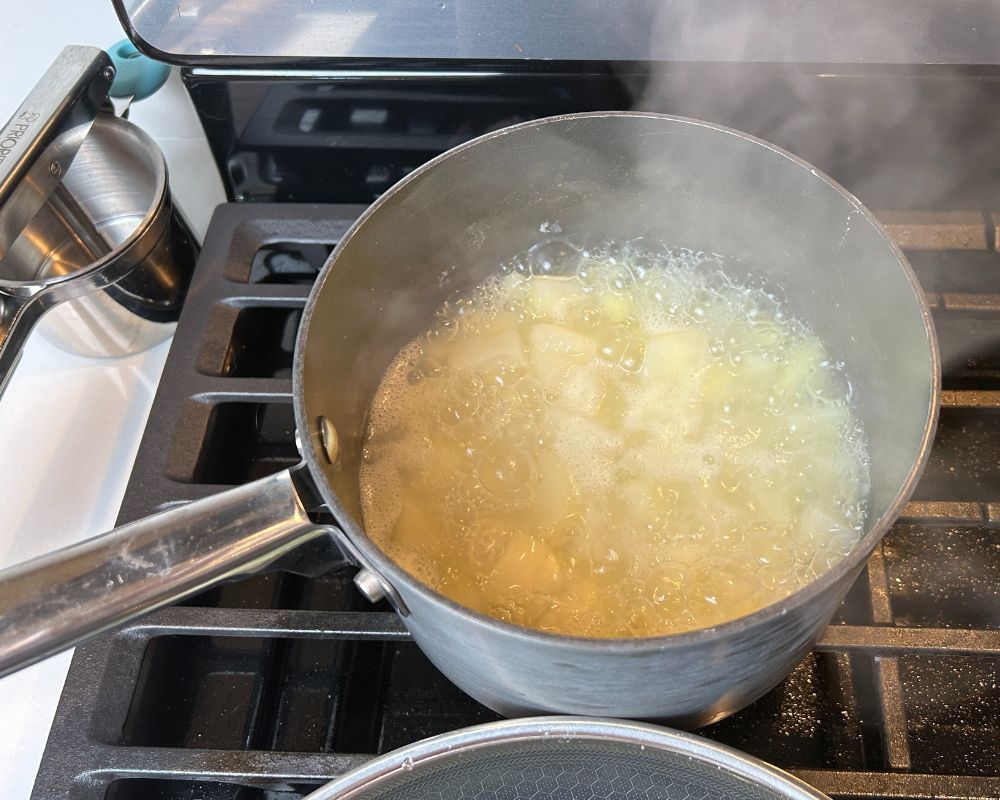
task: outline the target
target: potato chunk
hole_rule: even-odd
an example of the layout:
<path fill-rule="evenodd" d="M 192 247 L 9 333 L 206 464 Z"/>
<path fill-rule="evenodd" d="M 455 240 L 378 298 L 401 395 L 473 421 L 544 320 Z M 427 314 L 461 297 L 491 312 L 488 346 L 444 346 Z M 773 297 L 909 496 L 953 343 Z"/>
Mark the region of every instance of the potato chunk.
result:
<path fill-rule="evenodd" d="M 806 389 L 806 381 L 819 363 L 827 358 L 826 352 L 821 342 L 812 336 L 798 343 L 787 355 L 787 362 L 780 372 L 780 384 L 789 391 L 802 390 Z"/>
<path fill-rule="evenodd" d="M 595 341 L 590 337 L 560 326 L 542 323 L 534 326 L 528 336 L 531 358 L 538 378 L 546 389 L 552 391 L 560 391 L 569 371 L 574 367 L 588 363 L 593 357 L 596 347 Z"/>
<path fill-rule="evenodd" d="M 496 586 L 506 589 L 519 586 L 532 591 L 551 592 L 558 588 L 562 580 L 562 572 L 559 560 L 548 546 L 531 535 L 521 532 L 514 535 L 498 560 L 491 577 Z"/>
<path fill-rule="evenodd" d="M 557 401 L 560 405 L 578 413 L 591 417 L 596 416 L 600 405 L 605 393 L 605 389 L 600 367 L 596 364 L 591 363 L 581 366 L 574 364 L 569 367 L 559 388 L 560 395 Z"/>
<path fill-rule="evenodd" d="M 708 347 L 708 337 L 702 330 L 690 329 L 671 333 L 652 336 L 646 340 L 645 357 L 642 374 L 649 381 L 682 381 L 688 377 L 699 373 L 709 364 L 710 354 Z"/>
<path fill-rule="evenodd" d="M 558 277 L 534 276 L 530 282 L 529 306 L 536 315 L 549 318 L 558 322 L 566 322 L 574 304 L 582 300 L 585 296 L 579 281 L 569 277 Z"/>
<path fill-rule="evenodd" d="M 608 292 L 604 292 L 599 297 L 599 303 L 607 320 L 613 323 L 621 323 L 633 313 L 634 309 L 634 303 L 629 297 Z"/>
<path fill-rule="evenodd" d="M 537 456 L 538 480 L 533 491 L 533 510 L 540 525 L 552 525 L 567 516 L 571 510 L 570 505 L 574 494 L 568 467 L 558 456 L 550 451 L 542 450 Z"/>
<path fill-rule="evenodd" d="M 472 337 L 453 343 L 448 350 L 449 366 L 458 369 L 466 368 L 477 369 L 494 364 L 516 365 L 524 363 L 524 354 L 518 333 L 512 329 L 508 329 L 489 335 Z"/>

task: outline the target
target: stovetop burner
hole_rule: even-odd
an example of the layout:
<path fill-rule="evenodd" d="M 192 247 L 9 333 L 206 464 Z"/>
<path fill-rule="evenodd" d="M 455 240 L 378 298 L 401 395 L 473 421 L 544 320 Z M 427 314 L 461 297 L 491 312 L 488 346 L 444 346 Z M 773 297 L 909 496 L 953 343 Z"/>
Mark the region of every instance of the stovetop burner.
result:
<path fill-rule="evenodd" d="M 932 306 L 946 363 L 941 424 L 928 469 L 915 497 L 862 574 L 819 644 L 779 687 L 747 709 L 700 732 L 787 769 L 834 797 L 949 798 L 1000 797 L 1000 539 L 1000 293 L 1000 264 L 992 218 L 965 212 L 880 215 L 914 264 Z M 277 572 L 222 586 L 77 648 L 32 797 L 246 800 L 296 798 L 373 756 L 421 738 L 497 717 L 449 683 L 421 654 L 388 606 L 369 607 L 344 571 L 317 578 Z M 290 374 L 294 337 L 311 282 L 339 238 L 363 208 L 347 205 L 232 204 L 219 207 L 212 221 L 147 426 L 120 516 L 121 523 L 295 464 Z"/>

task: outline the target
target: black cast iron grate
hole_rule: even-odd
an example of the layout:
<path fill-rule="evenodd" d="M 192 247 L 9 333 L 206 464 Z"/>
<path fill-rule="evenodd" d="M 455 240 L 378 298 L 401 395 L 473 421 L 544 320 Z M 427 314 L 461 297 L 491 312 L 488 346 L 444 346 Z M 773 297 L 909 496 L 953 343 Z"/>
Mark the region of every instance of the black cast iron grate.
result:
<path fill-rule="evenodd" d="M 822 640 L 782 685 L 746 710 L 701 732 L 786 768 L 834 797 L 1000 798 L 1000 501 L 1000 390 L 1000 262 L 993 218 L 979 213 L 886 213 L 881 217 L 911 258 L 934 310 L 945 358 L 943 420 L 930 465 L 916 497 L 875 555 Z M 374 756 L 423 737 L 497 718 L 448 682 L 426 661 L 389 608 L 368 606 L 343 572 L 314 579 L 279 571 L 212 590 L 76 650 L 32 798 L 116 799 L 291 800 Z M 214 216 L 155 400 L 120 516 L 123 522 L 295 464 L 290 372 L 294 336 L 312 280 L 337 241 L 361 210 L 358 205 L 234 205 L 221 206 Z"/>

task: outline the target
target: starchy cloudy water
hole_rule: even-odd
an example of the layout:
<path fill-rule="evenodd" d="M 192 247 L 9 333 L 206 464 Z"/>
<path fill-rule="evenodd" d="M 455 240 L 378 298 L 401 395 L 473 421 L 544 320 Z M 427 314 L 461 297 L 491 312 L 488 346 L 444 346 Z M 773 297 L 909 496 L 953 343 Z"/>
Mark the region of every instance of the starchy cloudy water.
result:
<path fill-rule="evenodd" d="M 821 341 L 803 322 L 788 315 L 775 293 L 727 274 L 721 259 L 644 240 L 580 244 L 555 238 L 511 260 L 475 291 L 443 305 L 429 330 L 403 348 L 385 374 L 371 408 L 360 474 L 365 529 L 376 543 L 410 573 L 458 603 L 502 620 L 547 631 L 590 637 L 652 636 L 709 626 L 750 613 L 806 585 L 842 558 L 863 533 L 869 482 L 865 442 L 843 365 L 831 360 Z"/>

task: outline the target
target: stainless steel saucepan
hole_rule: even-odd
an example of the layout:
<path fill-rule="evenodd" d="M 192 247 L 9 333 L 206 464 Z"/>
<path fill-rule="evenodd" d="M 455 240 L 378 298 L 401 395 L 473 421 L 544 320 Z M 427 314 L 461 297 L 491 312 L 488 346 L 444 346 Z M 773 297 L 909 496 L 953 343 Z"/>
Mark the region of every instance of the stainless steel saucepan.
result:
<path fill-rule="evenodd" d="M 44 332 L 49 340 L 68 351 L 90 357 L 117 356 L 141 351 L 171 336 L 198 250 L 191 234 L 171 200 L 164 155 L 141 129 L 112 113 L 107 96 L 116 73 L 108 54 L 93 47 L 67 46 L 5 126 L 0 127 L 0 394 L 9 380 L 31 331 L 45 317 Z"/>
<path fill-rule="evenodd" d="M 794 156 L 750 136 L 703 122 L 645 113 L 591 113 L 538 120 L 498 131 L 455 148 L 409 175 L 366 210 L 334 252 L 311 293 L 299 334 L 294 364 L 294 404 L 303 462 L 299 467 L 131 525 L 0 574 L 0 668 L 7 672 L 226 579 L 261 570 L 309 539 L 336 539 L 347 560 L 363 567 L 356 582 L 371 597 L 388 596 L 420 647 L 445 675 L 478 700 L 508 716 L 544 712 L 668 719 L 683 726 L 706 723 L 736 711 L 778 684 L 814 642 L 913 489 L 928 454 L 938 414 L 939 358 L 929 312 L 910 267 L 873 216 L 842 188 Z M 400 347 L 426 326 L 432 312 L 450 294 L 479 283 L 501 260 L 526 248 L 557 227 L 567 234 L 625 238 L 641 236 L 721 254 L 781 287 L 792 311 L 809 321 L 835 356 L 847 363 L 870 444 L 872 481 L 870 521 L 866 535 L 843 561 L 799 592 L 750 615 L 712 628 L 666 636 L 625 640 L 577 638 L 533 631 L 474 613 L 432 591 L 397 566 L 366 537 L 359 512 L 358 468 L 367 410 L 382 373 Z M 309 515 L 318 506 L 332 512 L 337 528 L 317 525 Z"/>

